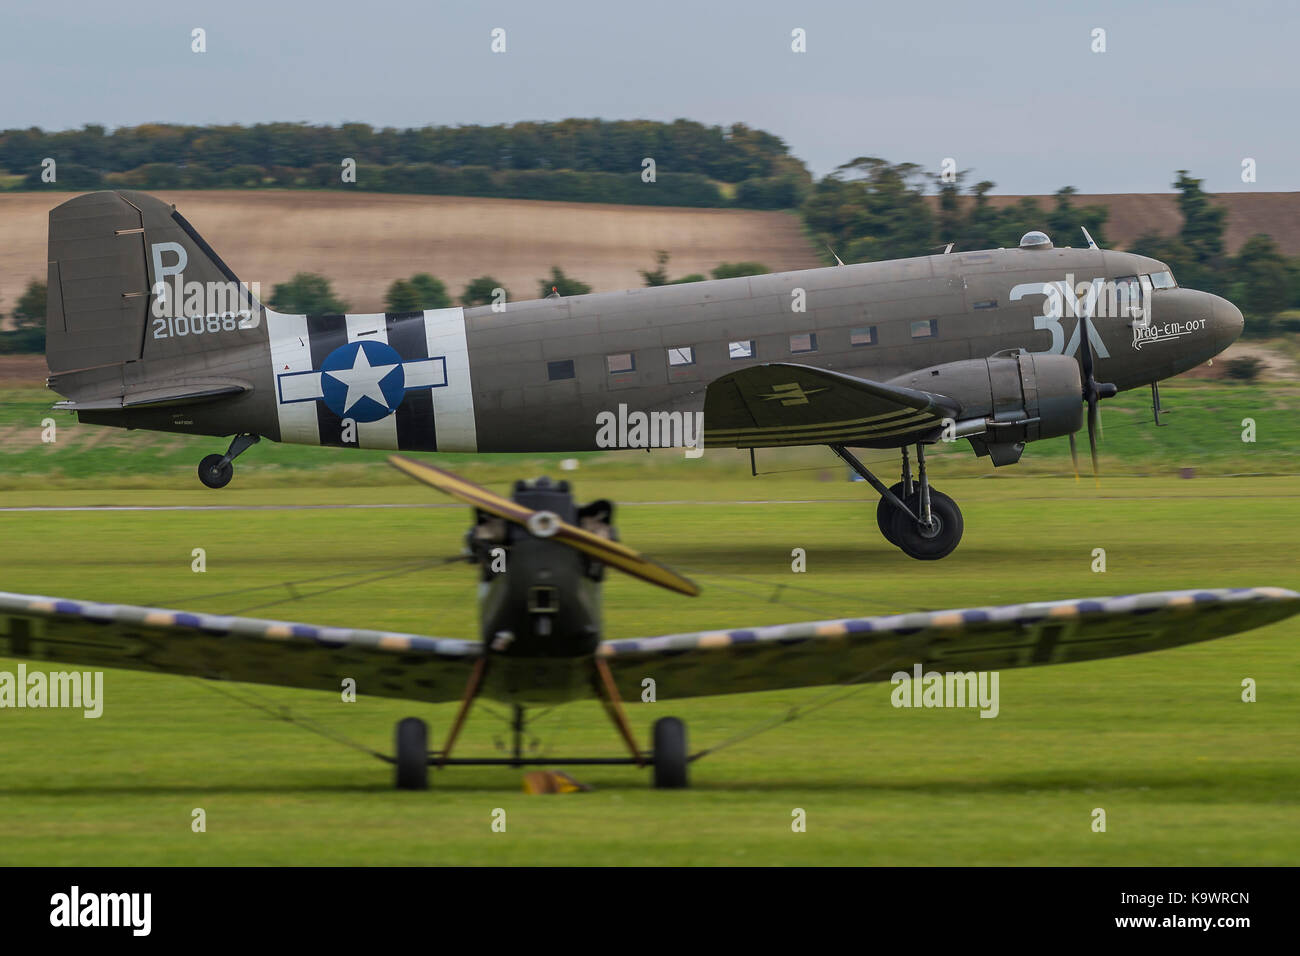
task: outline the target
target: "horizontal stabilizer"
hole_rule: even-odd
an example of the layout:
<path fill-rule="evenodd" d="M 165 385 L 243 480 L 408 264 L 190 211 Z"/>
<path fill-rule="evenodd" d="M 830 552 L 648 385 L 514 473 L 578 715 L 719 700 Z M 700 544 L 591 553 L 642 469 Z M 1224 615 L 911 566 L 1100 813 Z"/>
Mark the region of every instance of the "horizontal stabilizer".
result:
<path fill-rule="evenodd" d="M 196 386 L 192 384 L 167 388 L 152 388 L 144 389 L 122 396 L 93 399 L 60 401 L 53 406 L 57 409 L 79 411 L 181 406 L 211 401 L 240 394 L 250 390 L 248 385 L 231 383 L 206 387 Z"/>

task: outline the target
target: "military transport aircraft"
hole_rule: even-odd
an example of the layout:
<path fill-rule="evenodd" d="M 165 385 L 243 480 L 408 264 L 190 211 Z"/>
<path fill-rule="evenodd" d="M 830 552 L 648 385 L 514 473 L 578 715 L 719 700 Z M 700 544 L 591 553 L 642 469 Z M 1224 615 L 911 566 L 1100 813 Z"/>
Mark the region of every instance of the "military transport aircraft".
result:
<path fill-rule="evenodd" d="M 827 444 L 882 495 L 876 516 L 883 535 L 913 558 L 940 559 L 957 547 L 964 525 L 955 501 L 930 486 L 924 449 L 939 440 L 964 440 L 996 466 L 1017 462 L 1027 442 L 1069 435 L 1072 450 L 1085 403 L 1095 473 L 1099 399 L 1149 383 L 1159 416 L 1158 382 L 1212 358 L 1237 338 L 1243 326 L 1241 312 L 1223 297 L 1179 287 L 1168 267 L 1155 259 L 1096 247 L 1056 249 L 1046 234 L 1029 232 L 1018 248 L 976 251 L 625 291 L 399 314 L 290 316 L 265 308 L 174 207 L 142 192 L 106 191 L 77 196 L 49 214 L 48 382 L 83 423 L 233 437 L 226 452 L 203 458 L 198 477 L 214 489 L 231 481 L 234 459 L 259 440 L 431 452 L 571 452 L 618 447 L 765 447 Z M 900 448 L 902 480 L 886 488 L 849 449 Z"/>
<path fill-rule="evenodd" d="M 480 640 L 463 640 L 0 593 L 0 655 L 340 692 L 349 677 L 358 693 L 428 702 L 461 700 L 441 750 L 429 751 L 427 724 L 413 716 L 397 723 L 394 756 L 375 754 L 394 764 L 398 788 L 427 788 L 429 766 L 611 764 L 651 766 L 656 788 L 681 788 L 688 784 L 688 765 L 704 753 L 688 750 L 685 725 L 673 716 L 655 720 L 651 749 L 639 748 L 621 701 L 639 699 L 647 677 L 655 682 L 657 702 L 700 696 L 822 685 L 883 681 L 916 668 L 961 673 L 1089 660 L 1168 648 L 1249 630 L 1300 613 L 1300 594 L 1277 588 L 1195 590 L 801 623 L 604 641 L 600 591 L 606 564 L 680 594 L 697 595 L 697 585 L 618 542 L 608 500 L 577 507 L 566 482 L 517 482 L 510 500 L 430 465 L 399 456 L 390 460 L 404 472 L 473 506 L 476 518 L 466 538 L 468 557 L 480 566 Z M 525 708 L 595 696 L 602 701 L 630 754 L 621 758 L 535 757 L 524 754 Z M 482 695 L 512 706 L 513 754 L 497 758 L 454 758 L 452 750 L 474 700 Z"/>

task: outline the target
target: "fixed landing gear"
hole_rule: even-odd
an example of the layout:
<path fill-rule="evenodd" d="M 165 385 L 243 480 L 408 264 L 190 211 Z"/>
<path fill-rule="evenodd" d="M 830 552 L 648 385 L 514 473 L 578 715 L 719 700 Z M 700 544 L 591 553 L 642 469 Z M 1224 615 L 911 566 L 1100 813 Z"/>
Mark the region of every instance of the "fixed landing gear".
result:
<path fill-rule="evenodd" d="M 889 515 L 890 531 L 885 537 L 911 557 L 921 560 L 935 560 L 945 557 L 955 549 L 964 532 L 964 521 L 959 508 L 951 497 L 930 488 L 930 514 L 928 523 L 913 519 L 911 515 L 892 509 Z M 921 504 L 919 496 L 915 494 L 905 501 L 913 512 L 919 512 Z"/>
<path fill-rule="evenodd" d="M 409 717 L 398 722 L 395 731 L 395 786 L 401 790 L 428 790 L 428 770 L 429 760 L 427 724 L 419 718 Z"/>
<path fill-rule="evenodd" d="M 688 769 L 689 758 L 685 723 L 674 717 L 665 717 L 656 721 L 653 727 L 653 786 L 657 789 L 682 789 L 688 786 Z"/>
<path fill-rule="evenodd" d="M 484 657 L 477 661 L 469 678 L 461 704 L 442 751 L 430 751 L 428 745 L 428 725 L 420 718 L 408 717 L 397 723 L 394 734 L 395 756 L 375 755 L 394 765 L 396 788 L 400 790 L 425 790 L 429 788 L 429 767 L 464 766 L 506 766 L 520 768 L 529 766 L 584 765 L 631 765 L 651 768 L 655 789 L 682 789 L 688 787 L 688 766 L 693 758 L 688 751 L 686 726 L 679 718 L 663 717 L 653 724 L 653 749 L 648 752 L 638 749 L 607 663 L 602 658 L 595 658 L 593 679 L 596 692 L 628 749 L 627 757 L 569 758 L 528 757 L 523 749 L 527 724 L 524 705 L 514 705 L 511 725 L 513 742 L 510 756 L 493 758 L 452 758 L 453 747 L 482 685 L 488 659 Z"/>
<path fill-rule="evenodd" d="M 923 445 L 919 442 L 916 446 L 918 469 L 917 480 L 913 482 L 907 447 L 902 448 L 902 475 L 900 481 L 887 488 L 851 453 L 842 446 L 831 445 L 832 450 L 881 495 L 876 514 L 877 522 L 883 536 L 906 554 L 919 560 L 936 560 L 947 556 L 958 546 L 964 530 L 964 523 L 960 509 L 950 497 L 932 488 L 929 483 Z"/>
<path fill-rule="evenodd" d="M 212 454 L 203 458 L 198 467 L 198 475 L 201 482 L 209 488 L 217 489 L 227 486 L 233 477 L 233 460 L 260 440 L 260 436 L 249 434 L 238 434 L 232 441 L 225 455 Z"/>

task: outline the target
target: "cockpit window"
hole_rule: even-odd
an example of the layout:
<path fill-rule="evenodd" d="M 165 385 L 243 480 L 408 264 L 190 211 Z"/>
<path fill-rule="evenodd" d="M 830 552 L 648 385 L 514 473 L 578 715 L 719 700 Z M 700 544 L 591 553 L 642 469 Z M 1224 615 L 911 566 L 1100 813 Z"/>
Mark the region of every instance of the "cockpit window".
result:
<path fill-rule="evenodd" d="M 1152 287 L 1156 289 L 1174 288 L 1176 284 L 1171 272 L 1166 271 L 1151 274 L 1151 279 Z"/>

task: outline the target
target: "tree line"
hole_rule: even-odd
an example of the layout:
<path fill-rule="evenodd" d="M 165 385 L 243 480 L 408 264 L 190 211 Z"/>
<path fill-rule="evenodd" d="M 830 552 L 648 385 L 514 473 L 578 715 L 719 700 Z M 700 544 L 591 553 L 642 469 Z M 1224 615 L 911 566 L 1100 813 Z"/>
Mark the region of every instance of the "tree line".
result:
<path fill-rule="evenodd" d="M 863 157 L 844 164 L 816 183 L 801 208 L 805 223 L 818 242 L 846 262 L 862 262 L 933 254 L 953 242 L 957 250 L 1015 247 L 1025 232 L 1042 229 L 1059 245 L 1082 245 L 1082 225 L 1102 247 L 1107 246 L 1105 230 L 1109 210 L 1103 205 L 1076 205 L 1072 186 L 1059 189 L 1047 209 L 1030 196 L 998 209 L 989 199 L 995 183 L 985 180 L 966 187 L 966 172 L 933 176 L 914 164 Z M 1300 257 L 1287 257 L 1270 236 L 1260 233 L 1248 239 L 1234 256 L 1226 253 L 1226 210 L 1201 188 L 1203 181 L 1180 169 L 1173 184 L 1183 221 L 1179 233 L 1170 237 L 1148 232 L 1135 240 L 1127 250 L 1168 263 L 1180 285 L 1223 295 L 1243 310 L 1249 335 L 1267 335 L 1275 330 L 1278 314 L 1300 307 Z M 937 202 L 927 201 L 927 194 L 937 192 Z"/>
<path fill-rule="evenodd" d="M 350 188 L 371 191 L 662 205 L 788 208 L 798 204 L 812 179 L 803 163 L 791 156 L 780 137 L 744 125 L 710 126 L 682 119 L 671 122 L 572 119 L 491 126 L 431 126 L 415 129 L 375 128 L 363 123 L 323 126 L 292 123 L 222 126 L 147 124 L 108 131 L 100 125 L 50 133 L 37 128 L 0 131 L 0 169 L 13 178 L 9 188 L 36 189 L 57 185 L 70 189 L 121 188 Z"/>

